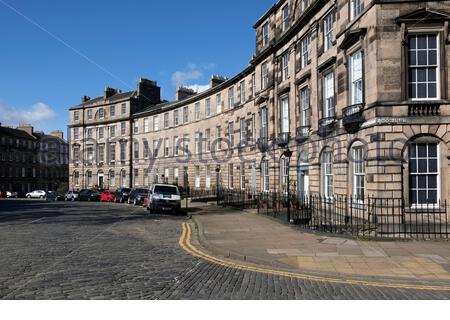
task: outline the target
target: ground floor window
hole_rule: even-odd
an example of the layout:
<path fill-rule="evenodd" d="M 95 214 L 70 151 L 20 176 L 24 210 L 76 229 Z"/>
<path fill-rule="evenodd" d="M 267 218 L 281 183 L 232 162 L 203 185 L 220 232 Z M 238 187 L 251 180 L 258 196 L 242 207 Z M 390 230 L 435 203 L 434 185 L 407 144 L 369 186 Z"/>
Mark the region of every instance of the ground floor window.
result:
<path fill-rule="evenodd" d="M 201 167 L 197 166 L 195 168 L 195 188 L 200 188 L 200 168 Z"/>
<path fill-rule="evenodd" d="M 88 186 L 92 186 L 93 182 L 92 172 L 90 171 L 88 171 L 87 174 L 87 184 Z"/>
<path fill-rule="evenodd" d="M 267 160 L 263 160 L 262 165 L 262 186 L 263 192 L 268 192 L 269 190 L 269 161 Z"/>
<path fill-rule="evenodd" d="M 439 145 L 436 143 L 416 143 L 409 146 L 409 165 L 410 187 L 410 200 L 412 205 L 433 204 L 438 204 L 440 199 L 439 190 L 440 179 L 439 160 Z"/>
<path fill-rule="evenodd" d="M 148 187 L 149 185 L 149 174 L 148 169 L 145 169 L 144 172 L 144 187 Z"/>
<path fill-rule="evenodd" d="M 243 162 L 240 167 L 240 187 L 243 191 L 244 190 L 246 186 L 245 183 L 245 165 Z"/>
<path fill-rule="evenodd" d="M 364 201 L 365 195 L 365 172 L 364 151 L 364 147 L 362 146 L 352 147 L 352 158 L 353 164 L 352 162 L 353 176 L 353 199 L 358 202 Z"/>
<path fill-rule="evenodd" d="M 208 164 L 205 168 L 205 185 L 208 190 L 211 186 L 211 172 L 210 167 Z"/>
<path fill-rule="evenodd" d="M 229 189 L 233 189 L 233 164 L 229 164 L 228 177 L 228 187 Z"/>
<path fill-rule="evenodd" d="M 287 158 L 282 158 L 280 161 L 280 175 L 281 179 L 280 180 L 281 188 L 282 192 L 283 192 L 287 193 L 289 189 L 289 159 Z"/>
<path fill-rule="evenodd" d="M 115 173 L 114 171 L 110 171 L 109 176 L 110 186 L 115 186 Z"/>
<path fill-rule="evenodd" d="M 122 187 L 126 187 L 126 173 L 123 169 L 121 172 L 120 179 L 120 183 Z"/>
<path fill-rule="evenodd" d="M 326 199 L 332 199 L 333 197 L 333 155 L 331 150 L 325 150 L 322 155 L 322 167 L 321 165 L 322 172 L 323 190 L 323 194 Z"/>
<path fill-rule="evenodd" d="M 73 176 L 74 184 L 77 186 L 79 186 L 79 173 L 80 172 L 76 171 Z"/>

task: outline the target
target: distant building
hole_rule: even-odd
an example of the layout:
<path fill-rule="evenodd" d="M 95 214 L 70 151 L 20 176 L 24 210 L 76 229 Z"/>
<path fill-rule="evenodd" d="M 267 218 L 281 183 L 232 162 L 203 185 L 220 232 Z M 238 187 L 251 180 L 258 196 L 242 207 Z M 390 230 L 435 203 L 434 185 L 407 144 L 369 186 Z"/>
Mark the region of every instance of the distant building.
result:
<path fill-rule="evenodd" d="M 0 190 L 17 192 L 22 196 L 28 192 L 38 189 L 44 190 L 63 191 L 68 189 L 69 150 L 68 144 L 63 138 L 63 133 L 59 131 L 53 132 L 49 135 L 42 132 L 35 131 L 31 125 L 22 125 L 16 128 L 6 127 L 0 125 Z"/>

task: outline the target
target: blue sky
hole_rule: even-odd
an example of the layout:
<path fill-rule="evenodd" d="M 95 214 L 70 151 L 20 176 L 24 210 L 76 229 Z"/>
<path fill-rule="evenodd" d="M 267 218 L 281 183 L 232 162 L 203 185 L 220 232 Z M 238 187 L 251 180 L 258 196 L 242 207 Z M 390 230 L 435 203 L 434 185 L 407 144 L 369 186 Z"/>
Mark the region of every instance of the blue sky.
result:
<path fill-rule="evenodd" d="M 214 1 L 208 0 L 186 1 L 168 1 L 130 0 L 126 1 L 86 0 L 69 1 L 47 0 L 0 0 L 0 38 L 2 42 L 0 49 L 0 123 L 16 125 L 20 122 L 32 123 L 39 129 L 47 131 L 60 129 L 66 132 L 68 121 L 68 108 L 79 103 L 82 95 L 94 97 L 102 94 L 104 87 L 108 85 L 126 91 L 134 89 L 139 78 L 144 77 L 157 81 L 162 88 L 163 99 L 173 100 L 176 85 L 206 85 L 212 73 L 231 77 L 245 68 L 255 50 L 255 35 L 252 26 L 277 0 L 240 0 Z"/>

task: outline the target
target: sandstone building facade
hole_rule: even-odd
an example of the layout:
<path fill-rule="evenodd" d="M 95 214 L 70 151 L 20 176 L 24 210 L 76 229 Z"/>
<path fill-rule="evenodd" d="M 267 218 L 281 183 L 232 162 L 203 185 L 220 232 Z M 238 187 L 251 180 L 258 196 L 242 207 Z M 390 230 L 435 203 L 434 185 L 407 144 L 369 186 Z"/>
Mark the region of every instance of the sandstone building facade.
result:
<path fill-rule="evenodd" d="M 155 182 L 167 182 L 200 189 L 213 189 L 217 186 L 258 192 L 294 190 L 304 194 L 320 194 L 325 198 L 332 198 L 336 195 L 348 195 L 358 201 L 370 196 L 385 198 L 401 198 L 411 206 L 421 203 L 436 204 L 448 198 L 450 187 L 448 183 L 450 135 L 449 84 L 449 37 L 450 1 L 380 0 L 280 0 L 253 25 L 256 31 L 256 51 L 247 68 L 231 79 L 212 77 L 209 91 L 196 94 L 184 88 L 178 89 L 176 102 L 160 101 L 157 83 L 143 79 L 136 91 L 123 94 L 108 88 L 104 96 L 93 100 L 84 99 L 82 104 L 70 109 L 71 153 L 70 184 L 73 189 L 98 186 L 110 188 L 148 186 Z"/>
<path fill-rule="evenodd" d="M 69 187 L 68 183 L 69 179 L 69 143 L 63 139 L 63 132 L 57 131 L 47 134 L 39 131 L 35 131 L 31 125 L 21 125 L 16 128 L 7 127 L 0 124 L 0 190 L 17 192 L 21 196 L 34 190 L 55 191 L 66 191 Z"/>

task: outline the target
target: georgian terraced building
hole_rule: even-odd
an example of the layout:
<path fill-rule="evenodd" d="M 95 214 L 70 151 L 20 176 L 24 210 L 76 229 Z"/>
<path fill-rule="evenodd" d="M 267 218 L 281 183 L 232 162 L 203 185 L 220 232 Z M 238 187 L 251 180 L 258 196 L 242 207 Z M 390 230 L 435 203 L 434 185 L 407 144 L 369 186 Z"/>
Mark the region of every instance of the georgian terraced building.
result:
<path fill-rule="evenodd" d="M 147 186 L 156 181 L 206 189 L 216 186 L 247 189 L 255 192 L 293 190 L 331 198 L 335 195 L 349 195 L 361 200 L 369 195 L 385 198 L 402 198 L 411 205 L 421 202 L 434 203 L 448 198 L 450 123 L 448 50 L 449 42 L 450 1 L 376 0 L 338 0 L 334 1 L 280 0 L 256 22 L 256 51 L 247 68 L 231 79 L 213 77 L 208 91 L 197 94 L 183 88 L 178 89 L 176 102 L 160 102 L 159 89 L 154 82 L 142 79 L 137 91 L 123 94 L 107 89 L 103 97 L 92 100 L 85 98 L 82 104 L 70 110 L 71 150 L 70 183 L 73 188 L 101 186 L 110 188 Z M 148 92 L 142 92 L 143 83 Z"/>

